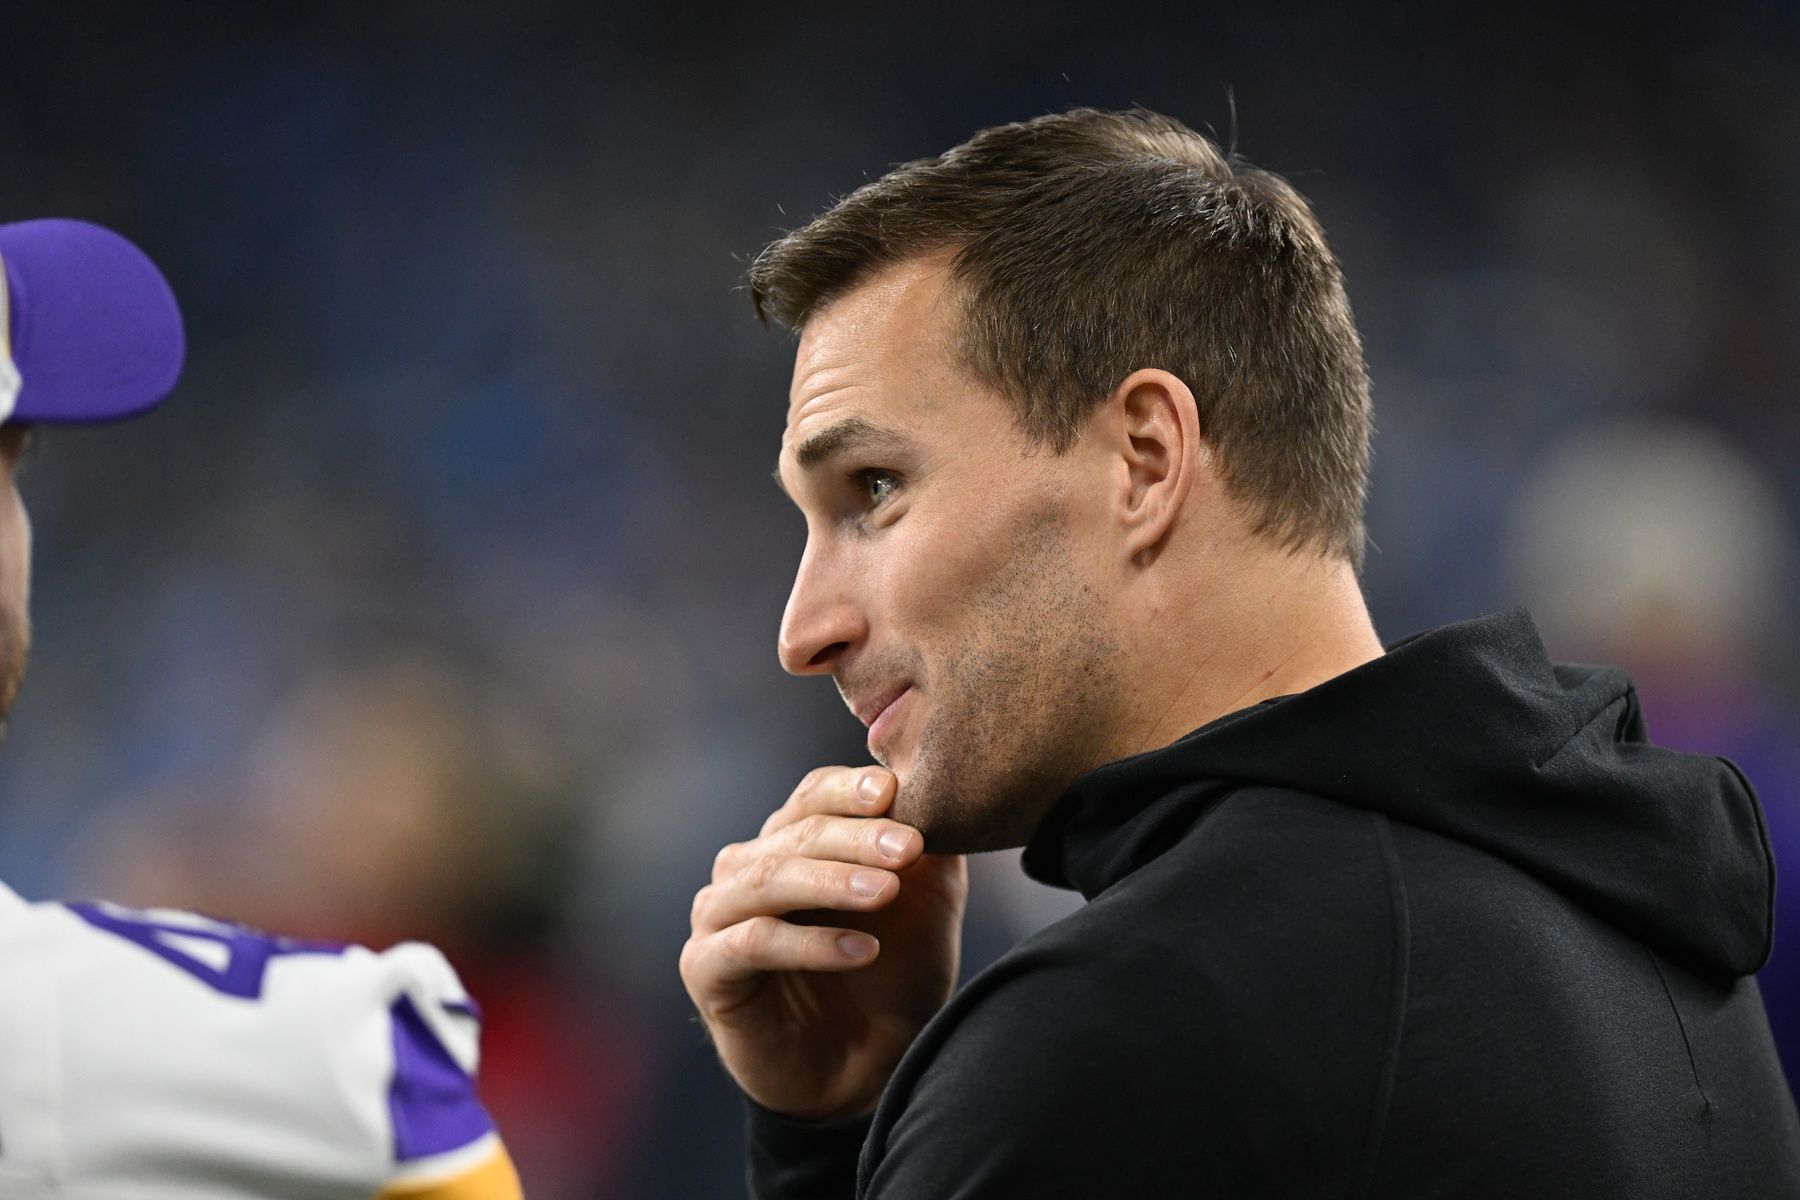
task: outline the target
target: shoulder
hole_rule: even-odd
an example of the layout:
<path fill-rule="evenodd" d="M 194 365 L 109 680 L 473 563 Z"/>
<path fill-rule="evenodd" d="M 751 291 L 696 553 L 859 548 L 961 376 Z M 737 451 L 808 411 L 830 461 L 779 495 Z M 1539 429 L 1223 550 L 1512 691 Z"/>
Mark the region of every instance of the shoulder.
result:
<path fill-rule="evenodd" d="M 1306 793 L 1271 787 L 1246 787 L 1211 807 L 1169 846 L 1082 908 L 1019 947 L 1026 957 L 1077 965 L 1074 975 L 1094 975 L 1098 984 L 1142 996 L 1138 986 L 1146 977 L 1220 1004 L 1250 1004 L 1259 1009 L 1286 999 L 1304 1006 L 1374 990 L 1385 992 L 1385 959 L 1397 936 L 1404 892 L 1390 823 L 1380 816 Z M 1383 962 L 1383 971 L 1366 972 L 1370 961 Z"/>
<path fill-rule="evenodd" d="M 473 1167 L 499 1148 L 475 1090 L 480 1018 L 448 960 L 433 947 L 410 942 L 385 951 L 279 937 L 199 915 L 168 909 L 137 910 L 101 902 L 32 905 L 0 929 L 0 1047 L 36 1062 L 34 1072 L 58 1099 L 54 1120 L 72 1165 L 188 1161 L 260 1179 L 337 1179 L 364 1196 L 397 1179 L 428 1178 Z"/>
<path fill-rule="evenodd" d="M 1088 1184 L 1174 1185 L 1193 1169 L 1249 1190 L 1291 1178 L 1297 1161 L 1309 1161 L 1324 1179 L 1351 1175 L 1360 1154 L 1396 1023 L 1398 930 L 1385 830 L 1379 819 L 1300 793 L 1252 788 L 1227 800 L 1177 843 L 1071 916 L 1021 944 L 963 989 L 907 1055 L 876 1119 L 879 1148 L 897 1170 L 907 1158 L 944 1159 L 930 1144 L 962 1146 L 970 1157 L 953 1169 L 975 1171 L 1015 1146 L 1057 1196 L 1083 1171 L 1098 1171 Z M 1131 1177 L 1140 1170 L 1168 1170 L 1168 1177 Z"/>

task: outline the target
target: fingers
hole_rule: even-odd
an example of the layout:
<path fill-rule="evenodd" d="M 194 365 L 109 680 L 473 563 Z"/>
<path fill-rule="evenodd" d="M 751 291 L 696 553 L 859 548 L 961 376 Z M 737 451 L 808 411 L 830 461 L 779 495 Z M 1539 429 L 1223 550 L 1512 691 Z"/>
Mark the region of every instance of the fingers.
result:
<path fill-rule="evenodd" d="M 733 843 L 723 848 L 715 858 L 712 880 L 717 885 L 771 855 L 789 855 L 898 870 L 910 865 L 923 851 L 923 839 L 917 830 L 889 819 L 843 817 L 814 813 L 747 843 Z"/>
<path fill-rule="evenodd" d="M 765 835 L 814 814 L 829 814 L 866 817 L 885 812 L 893 799 L 897 784 L 892 773 L 881 767 L 852 768 L 835 766 L 815 769 L 806 776 L 784 804 L 767 819 L 760 832 Z"/>
<path fill-rule="evenodd" d="M 878 942 L 866 932 L 808 923 L 816 913 L 870 911 L 888 905 L 900 892 L 899 872 L 917 862 L 925 850 L 919 831 L 881 816 L 893 802 L 897 780 L 885 768 L 828 767 L 812 771 L 750 841 L 726 846 L 715 859 L 712 882 L 695 895 L 691 916 L 692 934 L 682 952 L 682 974 L 695 998 L 721 1004 L 766 972 L 851 970 L 871 962 L 879 952 Z M 782 920 L 798 911 L 810 914 L 804 919 Z"/>
<path fill-rule="evenodd" d="M 847 929 L 797 925 L 764 915 L 706 934 L 695 933 L 682 954 L 682 973 L 694 996 L 725 999 L 735 986 L 756 980 L 763 973 L 793 971 L 846 971 L 865 966 L 876 957 L 880 945 L 870 934 Z"/>
<path fill-rule="evenodd" d="M 885 869 L 772 853 L 761 856 L 719 882 L 703 888 L 696 894 L 690 919 L 695 932 L 707 932 L 761 916 L 778 916 L 802 910 L 868 911 L 882 907 L 894 898 L 900 886 L 898 875 Z"/>

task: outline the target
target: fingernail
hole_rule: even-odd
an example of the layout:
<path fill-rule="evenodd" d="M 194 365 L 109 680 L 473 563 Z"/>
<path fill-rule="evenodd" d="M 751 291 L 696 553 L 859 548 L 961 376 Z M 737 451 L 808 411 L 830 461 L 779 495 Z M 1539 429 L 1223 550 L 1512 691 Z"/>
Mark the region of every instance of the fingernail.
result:
<path fill-rule="evenodd" d="M 850 888 L 861 896 L 872 898 L 880 894 L 885 886 L 886 877 L 883 873 L 871 871 L 857 871 L 850 878 Z"/>
<path fill-rule="evenodd" d="M 868 957 L 874 950 L 873 939 L 864 934 L 846 933 L 840 935 L 836 940 L 839 951 L 847 957 L 857 959 Z"/>
<path fill-rule="evenodd" d="M 878 840 L 878 846 L 882 854 L 890 859 L 899 859 L 905 851 L 909 843 L 910 835 L 906 831 L 898 829 L 890 829 L 881 834 Z"/>
<path fill-rule="evenodd" d="M 879 801 L 882 788 L 882 782 L 878 774 L 871 772 L 866 772 L 859 779 L 856 786 L 858 794 L 864 802 L 873 804 Z"/>

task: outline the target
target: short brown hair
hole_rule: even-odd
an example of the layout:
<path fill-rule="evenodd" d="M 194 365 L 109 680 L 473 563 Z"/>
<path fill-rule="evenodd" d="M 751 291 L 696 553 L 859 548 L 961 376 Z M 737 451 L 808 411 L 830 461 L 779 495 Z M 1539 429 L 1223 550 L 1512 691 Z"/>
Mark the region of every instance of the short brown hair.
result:
<path fill-rule="evenodd" d="M 1240 161 L 1179 122 L 1153 112 L 1077 110 L 987 129 L 939 156 L 904 164 L 846 196 L 812 222 L 763 248 L 746 275 L 757 316 L 798 330 L 816 312 L 888 264 L 953 249 L 952 275 L 964 305 L 963 358 L 974 374 L 1013 400 L 1024 432 L 1061 454 L 1073 444 L 1090 411 L 1133 371 L 1154 366 L 1180 376 L 1196 396 L 1203 435 L 1217 450 L 1227 490 L 1250 510 L 1254 529 L 1294 550 L 1311 544 L 1361 566 L 1370 423 L 1367 373 L 1338 266 L 1308 205 L 1283 178 Z"/>

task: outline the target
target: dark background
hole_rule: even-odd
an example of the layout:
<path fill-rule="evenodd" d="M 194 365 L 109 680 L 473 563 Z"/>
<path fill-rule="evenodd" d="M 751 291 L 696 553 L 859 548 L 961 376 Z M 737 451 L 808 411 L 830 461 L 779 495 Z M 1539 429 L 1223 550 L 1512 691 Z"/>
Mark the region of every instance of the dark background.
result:
<path fill-rule="evenodd" d="M 1786 0 L 1650 6 L 1428 6 L 1095 4 L 624 8 L 537 3 L 11 4 L 0 50 L 0 219 L 78 215 L 125 231 L 164 266 L 187 312 L 190 364 L 173 402 L 146 422 L 47 437 L 24 480 L 38 532 L 35 663 L 0 760 L 0 876 L 29 896 L 93 894 L 200 908 L 294 933 L 442 943 L 490 1014 L 483 1082 L 534 1199 L 736 1195 L 740 1111 L 692 1021 L 674 969 L 690 900 L 719 844 L 749 835 L 811 765 L 864 761 L 860 730 L 827 684 L 782 676 L 772 638 L 804 530 L 768 478 L 784 416 L 790 343 L 756 325 L 735 285 L 747 254 L 893 162 L 944 150 L 981 126 L 1073 106 L 1146 104 L 1214 132 L 1309 196 L 1343 260 L 1374 378 L 1378 425 L 1366 589 L 1384 637 L 1526 602 L 1560 657 L 1619 660 L 1639 674 L 1653 733 L 1675 745 L 1733 755 L 1761 786 L 1780 852 L 1800 863 L 1800 664 L 1791 623 L 1800 478 L 1800 9 Z M 998 859 L 978 863 L 970 958 L 978 964 L 1067 905 Z M 1800 1051 L 1800 952 L 1784 930 L 1763 984 L 1779 1034 Z"/>

